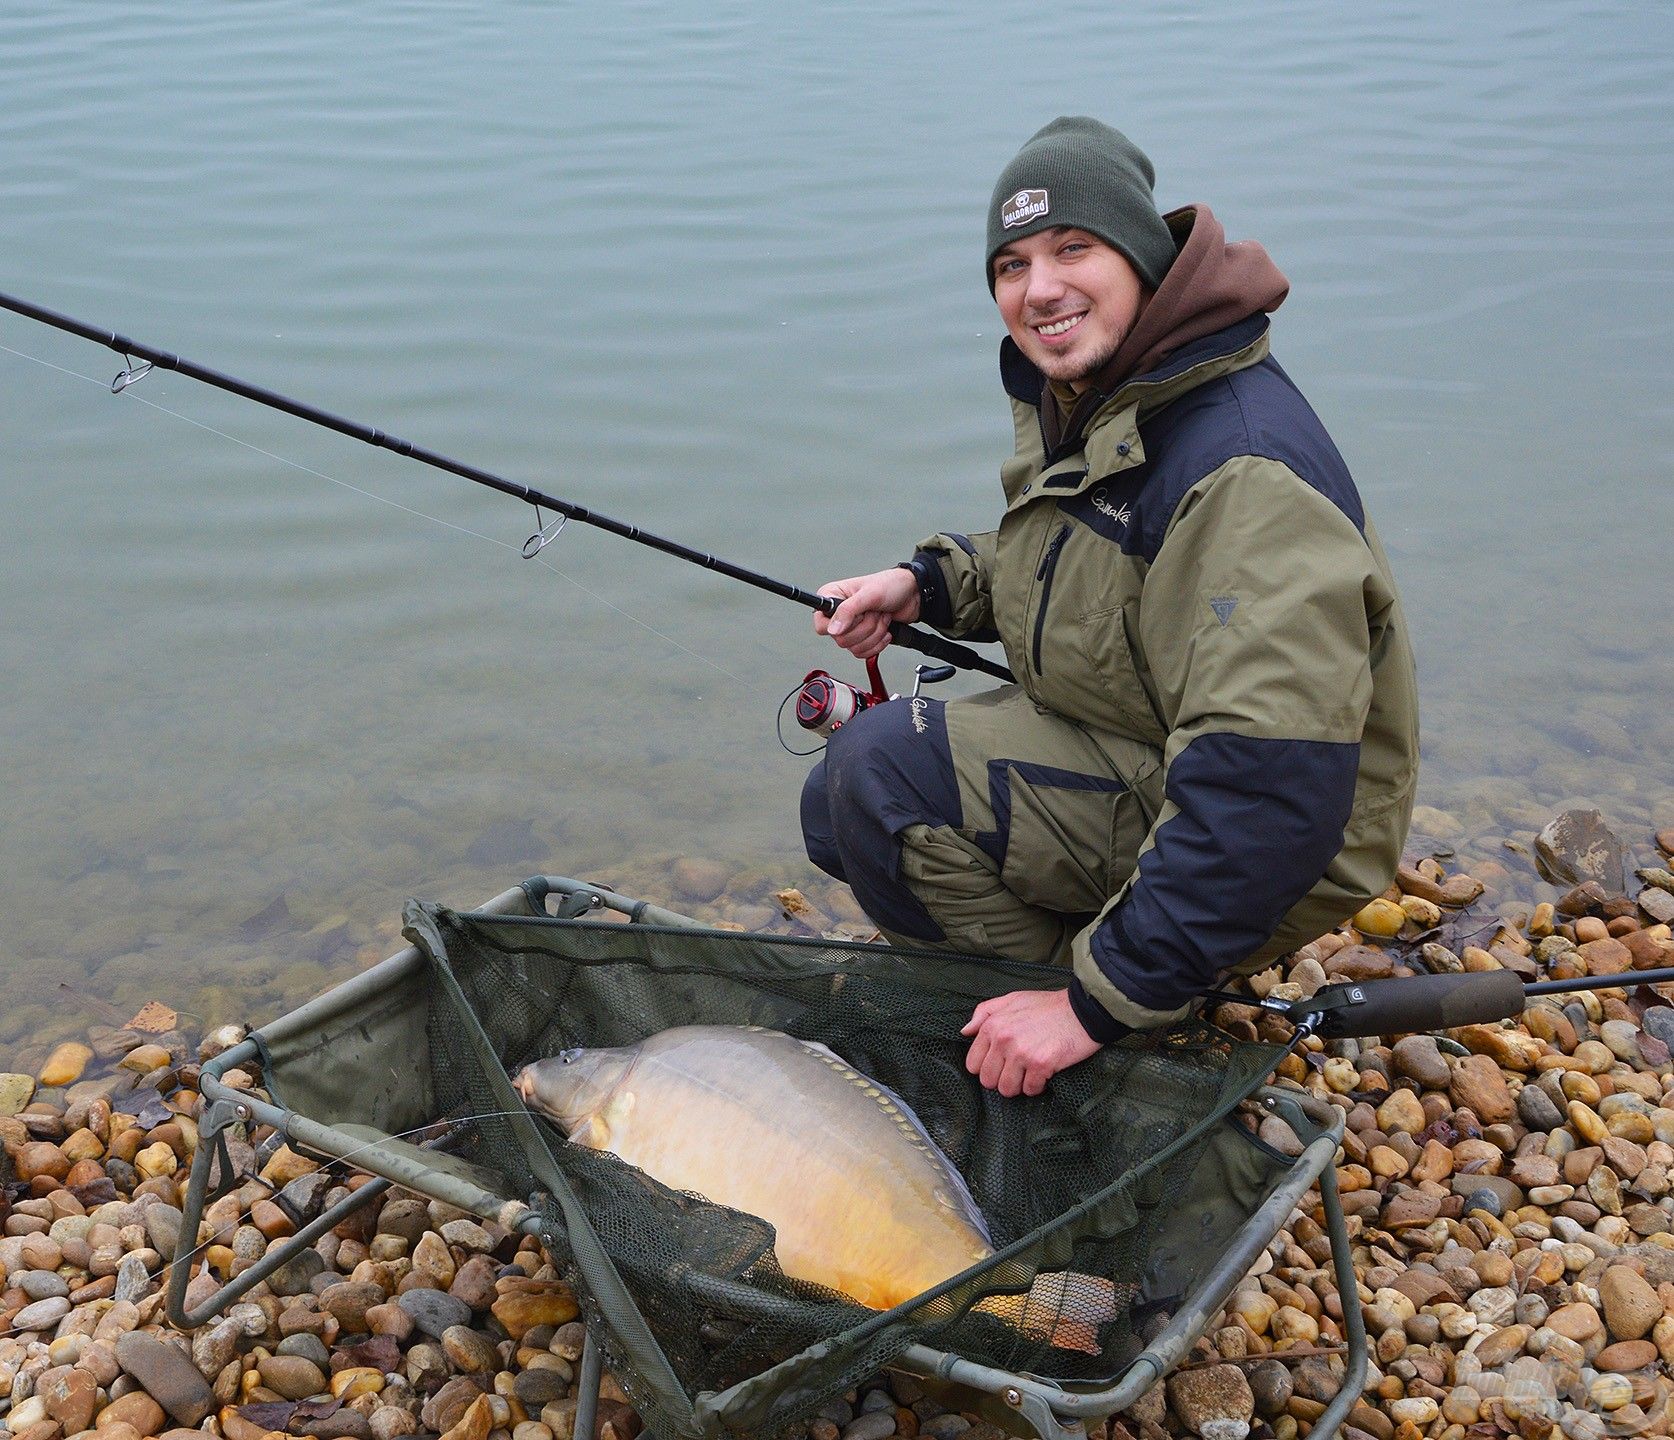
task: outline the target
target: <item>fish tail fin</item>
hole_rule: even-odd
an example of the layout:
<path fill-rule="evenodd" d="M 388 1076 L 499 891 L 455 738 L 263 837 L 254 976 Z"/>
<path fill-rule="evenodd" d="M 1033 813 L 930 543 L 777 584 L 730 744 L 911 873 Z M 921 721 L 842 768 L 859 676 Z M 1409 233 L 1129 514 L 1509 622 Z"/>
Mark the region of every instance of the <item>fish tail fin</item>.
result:
<path fill-rule="evenodd" d="M 994 1316 L 1032 1339 L 1045 1340 L 1054 1347 L 1094 1355 L 1103 1353 L 1098 1334 L 1102 1326 L 1117 1315 L 1118 1299 L 1116 1283 L 1105 1278 L 1071 1271 L 1038 1273 L 1026 1294 L 989 1296 L 973 1308 Z"/>

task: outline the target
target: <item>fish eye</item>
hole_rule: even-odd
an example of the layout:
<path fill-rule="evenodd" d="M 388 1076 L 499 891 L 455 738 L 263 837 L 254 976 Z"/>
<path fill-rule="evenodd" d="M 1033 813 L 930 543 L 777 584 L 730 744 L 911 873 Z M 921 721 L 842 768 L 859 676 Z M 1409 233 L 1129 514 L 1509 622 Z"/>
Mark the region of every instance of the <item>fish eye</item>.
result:
<path fill-rule="evenodd" d="M 560 1051 L 557 1057 L 561 1064 L 568 1065 L 575 1063 L 583 1053 L 581 1047 L 576 1047 Z"/>

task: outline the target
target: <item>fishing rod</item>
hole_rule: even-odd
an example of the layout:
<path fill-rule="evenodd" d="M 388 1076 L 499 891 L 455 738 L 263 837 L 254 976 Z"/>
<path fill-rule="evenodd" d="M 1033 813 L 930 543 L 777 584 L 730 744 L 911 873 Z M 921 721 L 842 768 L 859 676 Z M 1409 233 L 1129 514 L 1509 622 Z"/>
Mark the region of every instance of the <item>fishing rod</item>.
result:
<path fill-rule="evenodd" d="M 1323 1038 L 1367 1037 L 1446 1030 L 1470 1024 L 1491 1024 L 1520 1015 L 1529 999 L 1542 996 L 1674 982 L 1674 968 L 1663 967 L 1615 974 L 1526 983 L 1510 969 L 1482 972 L 1427 974 L 1358 982 L 1341 982 L 1321 988 L 1313 997 L 1298 1000 L 1264 999 L 1218 990 L 1206 992 L 1205 999 L 1246 1006 L 1272 1013 Z"/>
<path fill-rule="evenodd" d="M 831 616 L 840 602 L 731 562 L 418 445 L 358 421 L 346 418 L 111 331 L 76 319 L 1 291 L 0 306 L 24 317 L 109 348 L 128 362 L 111 383 L 112 393 L 120 393 L 155 368 L 173 371 L 192 379 L 521 500 L 536 507 L 538 529 L 521 548 L 525 559 L 534 559 L 571 520 L 596 527 Z M 897 621 L 890 628 L 892 642 L 952 666 L 979 672 L 1009 683 L 1016 680 L 1010 670 L 967 647 Z M 873 694 L 861 702 L 860 709 L 882 696 L 874 678 Z M 551 524 L 545 523 L 542 510 L 550 510 L 561 518 Z M 921 669 L 921 679 L 941 678 Z"/>

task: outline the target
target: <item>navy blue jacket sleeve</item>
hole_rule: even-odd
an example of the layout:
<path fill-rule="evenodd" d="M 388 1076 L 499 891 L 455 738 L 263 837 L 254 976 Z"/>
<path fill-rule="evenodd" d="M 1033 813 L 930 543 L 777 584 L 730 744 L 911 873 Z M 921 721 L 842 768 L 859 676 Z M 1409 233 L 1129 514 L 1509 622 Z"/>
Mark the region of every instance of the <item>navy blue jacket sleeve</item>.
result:
<path fill-rule="evenodd" d="M 1318 883 L 1345 842 L 1360 764 L 1360 744 L 1371 697 L 1368 591 L 1376 567 L 1354 514 L 1274 460 L 1241 455 L 1205 478 L 1184 496 L 1147 576 L 1138 637 L 1169 731 L 1165 747 L 1165 801 L 1127 885 L 1074 943 L 1073 958 L 1082 1000 L 1094 1002 L 1114 1020 L 1137 1029 L 1166 1023 L 1229 968 L 1247 960 L 1272 938 L 1288 911 Z"/>

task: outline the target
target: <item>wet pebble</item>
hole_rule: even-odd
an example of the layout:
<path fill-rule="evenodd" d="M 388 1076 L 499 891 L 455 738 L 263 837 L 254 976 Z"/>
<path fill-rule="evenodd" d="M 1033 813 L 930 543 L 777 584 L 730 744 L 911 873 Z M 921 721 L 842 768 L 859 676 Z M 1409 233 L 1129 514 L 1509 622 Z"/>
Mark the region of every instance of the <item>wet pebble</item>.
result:
<path fill-rule="evenodd" d="M 860 1415 L 843 1427 L 840 1433 L 843 1440 L 883 1440 L 896 1432 L 896 1421 L 893 1407 L 886 1409 L 880 1409 Z"/>
<path fill-rule="evenodd" d="M 42 1270 L 25 1270 L 11 1276 L 8 1282 L 20 1289 L 33 1301 L 45 1300 L 69 1295 L 69 1287 L 67 1281 L 55 1272 Z"/>
<path fill-rule="evenodd" d="M 209 1413 L 215 1404 L 211 1388 L 197 1369 L 185 1349 L 154 1336 L 135 1331 L 122 1335 L 115 1343 L 116 1360 L 123 1370 L 135 1378 L 148 1394 L 181 1426 L 194 1429 Z"/>
<path fill-rule="evenodd" d="M 257 1368 L 262 1383 L 284 1399 L 300 1400 L 322 1393 L 326 1387 L 326 1379 L 321 1367 L 305 1357 L 290 1355 L 274 1355 L 260 1361 Z"/>
<path fill-rule="evenodd" d="M 23 1332 L 44 1330 L 55 1325 L 70 1313 L 71 1305 L 67 1298 L 59 1296 L 37 1301 L 22 1308 L 11 1318 L 10 1327 L 15 1331 Z"/>
<path fill-rule="evenodd" d="M 395 1302 L 413 1321 L 416 1328 L 425 1334 L 439 1339 L 449 1327 L 467 1325 L 472 1317 L 470 1307 L 458 1298 L 436 1289 L 420 1287 L 402 1292 Z"/>

